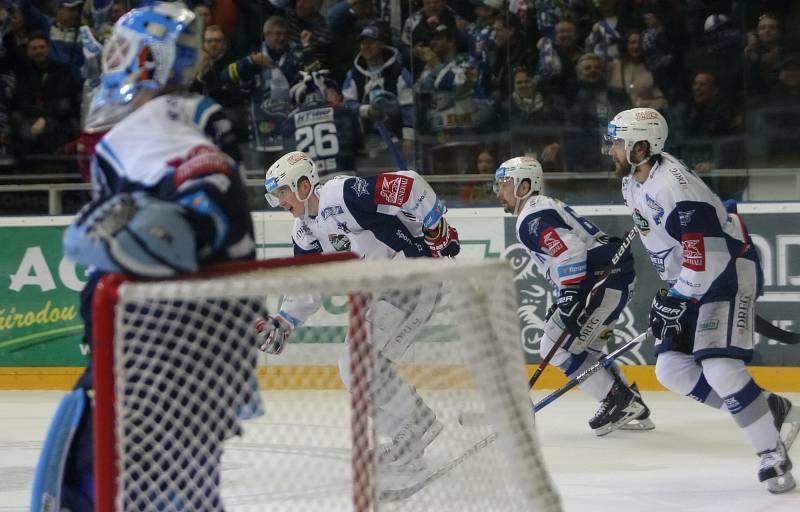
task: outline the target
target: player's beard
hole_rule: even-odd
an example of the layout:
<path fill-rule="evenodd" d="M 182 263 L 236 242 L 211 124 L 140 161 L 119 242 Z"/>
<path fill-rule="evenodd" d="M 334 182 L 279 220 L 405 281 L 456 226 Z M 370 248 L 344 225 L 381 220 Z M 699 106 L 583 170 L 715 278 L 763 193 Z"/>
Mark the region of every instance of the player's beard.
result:
<path fill-rule="evenodd" d="M 631 166 L 629 163 L 625 162 L 621 164 L 614 158 L 614 176 L 618 178 L 622 178 L 629 175 L 631 172 Z"/>

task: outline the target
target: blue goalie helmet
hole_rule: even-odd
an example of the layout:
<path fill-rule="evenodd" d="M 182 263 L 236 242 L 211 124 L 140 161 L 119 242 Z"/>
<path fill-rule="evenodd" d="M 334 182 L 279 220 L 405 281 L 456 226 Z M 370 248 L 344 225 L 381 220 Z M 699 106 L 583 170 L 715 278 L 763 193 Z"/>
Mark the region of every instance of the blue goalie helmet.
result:
<path fill-rule="evenodd" d="M 98 131 L 112 126 L 135 108 L 135 98 L 143 91 L 158 91 L 167 86 L 184 87 L 189 85 L 196 75 L 200 61 L 202 42 L 202 21 L 182 3 L 157 3 L 130 11 L 119 19 L 103 49 L 101 82 L 94 95 L 86 123 L 86 131 Z"/>

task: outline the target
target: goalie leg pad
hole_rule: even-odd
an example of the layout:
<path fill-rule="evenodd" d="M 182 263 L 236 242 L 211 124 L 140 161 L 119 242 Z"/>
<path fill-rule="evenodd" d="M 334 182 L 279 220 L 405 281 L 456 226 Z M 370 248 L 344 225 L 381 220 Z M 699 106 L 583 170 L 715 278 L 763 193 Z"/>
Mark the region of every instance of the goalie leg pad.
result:
<path fill-rule="evenodd" d="M 30 510 L 37 512 L 62 510 L 61 504 L 62 486 L 65 466 L 73 438 L 86 409 L 86 397 L 83 389 L 75 389 L 63 397 L 58 407 L 48 430 L 40 456 L 35 469 L 34 475 Z M 87 512 L 91 511 L 91 504 L 88 504 Z"/>
<path fill-rule="evenodd" d="M 372 304 L 367 314 L 367 318 L 373 328 L 373 344 L 388 360 L 395 361 L 400 360 L 414 340 L 419 331 L 432 315 L 440 296 L 441 284 L 423 287 L 410 293 L 398 292 L 385 294 Z"/>

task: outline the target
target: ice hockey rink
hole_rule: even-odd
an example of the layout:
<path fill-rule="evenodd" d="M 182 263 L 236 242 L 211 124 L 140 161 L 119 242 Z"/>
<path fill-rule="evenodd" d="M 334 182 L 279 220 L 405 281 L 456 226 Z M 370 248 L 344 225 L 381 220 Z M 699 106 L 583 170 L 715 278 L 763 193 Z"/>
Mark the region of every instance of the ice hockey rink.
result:
<path fill-rule="evenodd" d="M 602 438 L 594 437 L 586 424 L 597 405 L 580 392 L 571 392 L 538 413 L 537 423 L 546 463 L 561 494 L 565 510 L 601 512 L 643 511 L 742 512 L 746 511 L 797 512 L 800 508 L 800 489 L 778 496 L 769 494 L 756 478 L 757 461 L 744 437 L 728 416 L 667 392 L 645 392 L 645 399 L 652 409 L 656 430 L 648 432 L 616 432 Z M 312 412 L 293 424 L 266 416 L 262 420 L 285 432 L 302 432 L 299 444 L 288 441 L 258 445 L 241 441 L 231 443 L 227 450 L 234 459 L 237 452 L 255 452 L 257 456 L 280 461 L 281 473 L 267 476 L 274 482 L 283 482 L 276 490 L 229 487 L 230 511 L 257 498 L 265 510 L 304 510 L 296 507 L 301 503 L 313 504 L 305 510 L 336 512 L 329 507 L 322 509 L 313 505 L 318 496 L 339 496 L 343 505 L 335 510 L 348 510 L 349 487 L 345 476 L 349 462 L 347 450 L 331 446 L 323 439 L 347 437 L 347 417 L 325 422 L 313 414 L 317 406 L 323 409 L 330 396 L 320 394 L 319 404 L 307 403 Z M 27 511 L 33 470 L 49 420 L 62 392 L 2 391 L 0 395 L 0 512 Z M 459 478 L 459 471 L 455 470 L 430 485 L 426 492 L 435 493 Z M 445 431 L 463 428 L 445 418 Z M 796 462 L 800 460 L 799 442 L 790 453 Z M 309 467 L 327 476 L 309 478 Z M 800 394 L 785 394 L 799 404 Z M 800 479 L 800 466 L 796 465 L 795 475 Z"/>

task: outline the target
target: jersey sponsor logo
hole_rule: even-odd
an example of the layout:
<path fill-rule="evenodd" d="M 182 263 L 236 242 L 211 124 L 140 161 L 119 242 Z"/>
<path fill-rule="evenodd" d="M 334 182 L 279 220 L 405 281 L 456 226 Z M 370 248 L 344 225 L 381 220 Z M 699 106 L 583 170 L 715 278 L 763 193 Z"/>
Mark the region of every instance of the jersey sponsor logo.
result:
<path fill-rule="evenodd" d="M 310 229 L 307 225 L 303 224 L 296 230 L 295 237 L 297 239 L 301 239 L 306 236 L 311 236 L 312 234 L 311 230 Z"/>
<path fill-rule="evenodd" d="M 337 228 L 345 233 L 350 233 L 351 231 L 348 227 L 346 222 L 336 222 L 337 226 Z"/>
<path fill-rule="evenodd" d="M 562 278 L 568 276 L 585 273 L 587 269 L 587 266 L 585 262 L 575 264 L 570 264 L 558 267 L 558 275 Z"/>
<path fill-rule="evenodd" d="M 657 120 L 659 116 L 654 111 L 648 110 L 646 111 L 636 111 L 635 115 L 635 119 L 639 121 L 646 120 Z"/>
<path fill-rule="evenodd" d="M 324 208 L 321 213 L 323 219 L 327 219 L 329 217 L 333 215 L 340 214 L 344 213 L 342 206 L 338 205 L 328 207 Z"/>
<path fill-rule="evenodd" d="M 232 170 L 230 161 L 228 157 L 212 148 L 207 146 L 199 146 L 192 149 L 185 160 L 181 159 L 173 159 L 166 164 L 175 168 L 173 179 L 174 183 L 177 188 L 187 181 L 211 174 L 218 173 L 226 175 L 230 175 Z"/>
<path fill-rule="evenodd" d="M 534 236 L 538 236 L 540 227 L 540 223 L 541 219 L 537 217 L 530 221 L 528 226 L 528 230 L 529 234 Z"/>
<path fill-rule="evenodd" d="M 552 257 L 556 257 L 565 252 L 567 248 L 565 244 L 554 229 L 550 227 L 544 230 L 539 237 L 539 246 Z"/>
<path fill-rule="evenodd" d="M 683 259 L 682 266 L 691 270 L 698 271 L 705 271 L 705 254 L 703 236 L 701 233 L 686 233 L 682 234 L 681 241 L 683 252 Z"/>
<path fill-rule="evenodd" d="M 389 174 L 380 174 L 377 178 L 374 196 L 375 203 L 388 205 L 399 206 L 403 205 L 408 199 L 410 195 L 413 182 L 412 178 L 406 176 Z"/>
<path fill-rule="evenodd" d="M 698 332 L 703 332 L 717 330 L 719 326 L 719 319 L 709 319 L 704 321 L 703 321 L 698 324 Z"/>
<path fill-rule="evenodd" d="M 678 211 L 679 217 L 679 221 L 681 226 L 685 227 L 689 225 L 691 221 L 692 217 L 696 210 L 688 210 L 684 211 Z"/>
<path fill-rule="evenodd" d="M 355 192 L 356 196 L 360 198 L 361 196 L 369 194 L 368 187 L 366 180 L 362 178 L 355 178 L 355 182 L 351 188 Z"/>
<path fill-rule="evenodd" d="M 748 329 L 752 299 L 752 295 L 737 295 L 736 302 L 736 307 L 735 320 L 737 329 L 742 330 Z"/>
<path fill-rule="evenodd" d="M 307 158 L 306 155 L 301 152 L 296 152 L 298 153 L 293 153 L 288 156 L 287 161 L 288 165 L 293 165 L 302 161 Z"/>
<path fill-rule="evenodd" d="M 665 271 L 665 261 L 666 259 L 673 249 L 673 247 L 660 251 L 655 252 L 647 250 L 649 256 L 652 264 L 659 274 L 666 272 Z"/>
<path fill-rule="evenodd" d="M 732 414 L 736 414 L 740 412 L 744 408 L 737 398 L 734 396 L 730 396 L 725 398 L 724 402 L 728 410 Z"/>
<path fill-rule="evenodd" d="M 634 223 L 637 229 L 641 235 L 646 236 L 650 232 L 650 228 L 649 223 L 646 218 L 642 215 L 638 209 L 635 209 L 632 215 L 633 217 Z"/>
<path fill-rule="evenodd" d="M 688 186 L 688 182 L 681 172 L 674 168 L 669 168 L 669 171 L 679 184 L 685 187 Z"/>
<path fill-rule="evenodd" d="M 664 215 L 664 208 L 659 205 L 649 194 L 645 194 L 646 203 L 649 208 L 653 211 L 653 220 L 656 225 L 660 225 L 662 216 Z"/>
<path fill-rule="evenodd" d="M 305 111 L 294 114 L 294 119 L 296 127 L 300 127 L 310 125 L 312 125 L 323 122 L 334 122 L 334 112 L 333 108 L 328 107 L 324 108 Z"/>
<path fill-rule="evenodd" d="M 349 239 L 346 235 L 338 234 L 329 234 L 328 236 L 331 244 L 335 250 L 341 252 L 345 251 L 349 251 L 351 247 L 351 243 Z"/>

